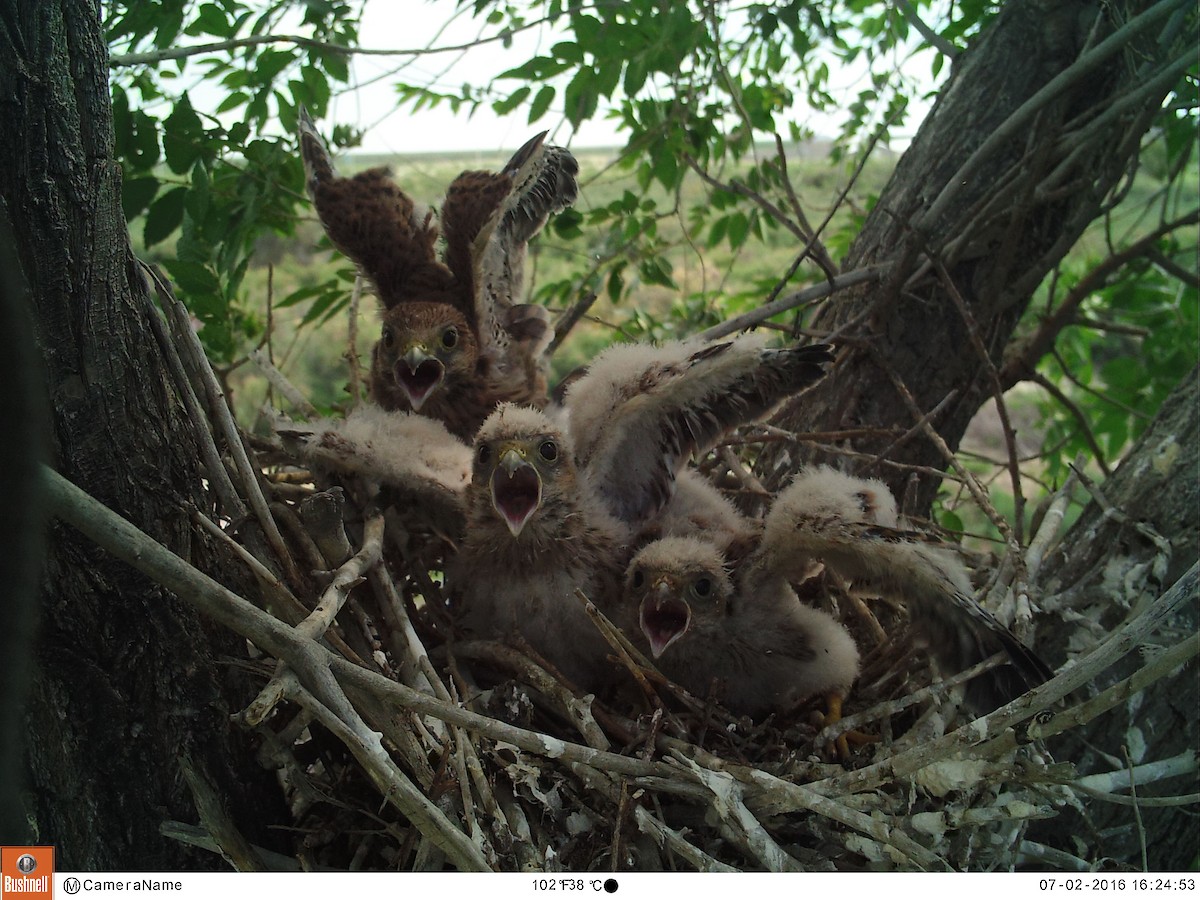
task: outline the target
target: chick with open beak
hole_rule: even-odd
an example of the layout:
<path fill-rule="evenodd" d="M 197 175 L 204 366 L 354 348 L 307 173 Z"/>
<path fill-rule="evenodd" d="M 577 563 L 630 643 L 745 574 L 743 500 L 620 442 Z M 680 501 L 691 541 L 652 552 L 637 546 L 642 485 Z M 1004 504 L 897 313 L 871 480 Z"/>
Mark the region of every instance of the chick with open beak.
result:
<path fill-rule="evenodd" d="M 649 643 L 654 659 L 659 659 L 669 647 L 686 634 L 692 622 L 692 610 L 686 599 L 689 595 L 706 597 L 712 593 L 711 580 L 703 575 L 678 577 L 660 571 L 639 605 L 638 616 L 639 627 Z M 642 569 L 636 567 L 630 576 L 635 585 L 645 585 L 646 577 Z"/>
<path fill-rule="evenodd" d="M 767 552 L 758 547 L 747 558 L 729 561 L 716 543 L 702 536 L 666 537 L 649 543 L 636 554 L 628 567 L 618 621 L 636 644 L 648 645 L 658 668 L 671 680 L 702 697 L 712 696 L 733 713 L 758 718 L 771 713 L 787 713 L 805 699 L 819 694 L 844 696 L 858 671 L 858 652 L 849 634 L 828 613 L 802 605 L 785 580 L 769 569 Z"/>
<path fill-rule="evenodd" d="M 540 435 L 531 442 L 511 441 L 501 442 L 496 449 L 485 443 L 480 445 L 479 454 L 484 463 L 494 455 L 499 455 L 489 480 L 492 508 L 501 517 L 514 538 L 518 537 L 526 524 L 542 504 L 542 476 L 531 458 L 545 464 L 557 463 L 558 444 L 551 436 Z M 530 446 L 532 442 L 538 445 L 536 451 Z"/>
<path fill-rule="evenodd" d="M 636 607 L 637 626 L 649 646 L 650 652 L 668 676 L 681 675 L 680 684 L 691 680 L 692 651 L 699 645 L 723 640 L 726 606 L 733 590 L 720 555 L 709 542 L 693 537 L 670 537 L 651 542 L 635 556 L 626 573 L 625 599 L 626 616 Z M 682 639 L 679 649 L 666 653 Z M 707 662 L 701 659 L 695 661 L 707 668 Z"/>
<path fill-rule="evenodd" d="M 593 691 L 606 680 L 608 649 L 575 593 L 578 588 L 599 605 L 615 595 L 619 584 L 619 533 L 616 525 L 579 482 L 570 436 L 542 411 L 504 403 L 484 423 L 476 437 L 472 479 L 467 491 L 467 524 L 462 544 L 447 577 L 457 621 L 465 636 L 484 639 L 513 639 L 529 647 L 582 691 Z"/>
<path fill-rule="evenodd" d="M 476 366 L 476 349 L 468 326 L 454 310 L 435 307 L 431 304 L 411 303 L 396 307 L 385 315 L 380 340 L 375 348 L 372 370 L 372 391 L 379 403 L 388 409 L 409 409 L 415 412 L 428 411 L 433 417 L 445 420 L 447 411 L 440 408 L 455 402 L 472 381 Z"/>

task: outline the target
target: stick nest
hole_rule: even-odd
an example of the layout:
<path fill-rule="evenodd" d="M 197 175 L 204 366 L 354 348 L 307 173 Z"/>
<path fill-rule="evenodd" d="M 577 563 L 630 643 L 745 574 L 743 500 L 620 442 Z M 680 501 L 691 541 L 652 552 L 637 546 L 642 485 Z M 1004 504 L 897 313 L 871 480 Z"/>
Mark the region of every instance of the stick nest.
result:
<path fill-rule="evenodd" d="M 823 727 L 817 705 L 757 723 L 737 718 L 632 663 L 614 641 L 614 664 L 638 670 L 641 680 L 609 697 L 578 696 L 522 648 L 482 642 L 454 643 L 438 576 L 453 546 L 413 508 L 385 507 L 366 484 L 311 471 L 276 442 L 249 439 L 237 429 L 181 306 L 164 295 L 172 336 L 163 336 L 189 409 L 198 426 L 216 504 L 195 519 L 259 585 L 250 601 L 296 628 L 294 649 L 273 659 L 253 650 L 258 635 L 248 628 L 249 657 L 240 664 L 257 679 L 262 691 L 234 720 L 254 736 L 262 765 L 276 771 L 292 820 L 274 824 L 294 835 L 290 856 L 273 854 L 232 837 L 238 829 L 196 790 L 203 835 L 168 822 L 168 834 L 220 850 L 240 869 L 391 870 L 490 869 L 506 871 L 733 870 L 1007 870 L 1021 864 L 1085 865 L 1024 838 L 1028 825 L 1076 801 L 1073 769 L 1050 760 L 1041 739 L 1076 726 L 1129 697 L 1112 695 L 1067 708 L 1062 700 L 1142 640 L 1165 614 L 1160 602 L 1051 681 L 1001 709 L 977 720 L 959 704 L 963 674 L 935 672 L 928 655 L 909 642 L 902 604 L 848 594 L 826 579 L 807 600 L 832 607 L 855 636 L 864 664 L 838 725 Z M 1017 618 L 1038 608 L 1026 583 L 993 584 L 989 596 L 1009 597 Z M 835 737 L 851 728 L 877 738 L 840 759 L 831 751 Z M 1142 686 L 1172 670 L 1167 659 L 1158 673 L 1141 670 Z"/>

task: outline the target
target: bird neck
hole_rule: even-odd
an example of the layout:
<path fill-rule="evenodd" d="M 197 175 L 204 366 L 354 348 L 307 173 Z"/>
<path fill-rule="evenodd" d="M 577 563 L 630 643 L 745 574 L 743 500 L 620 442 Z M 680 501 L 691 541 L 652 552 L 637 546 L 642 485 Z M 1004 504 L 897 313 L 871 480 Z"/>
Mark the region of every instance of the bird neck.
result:
<path fill-rule="evenodd" d="M 598 561 L 612 556 L 612 542 L 609 535 L 593 527 L 578 510 L 556 506 L 542 508 L 515 537 L 503 522 L 499 521 L 489 503 L 484 510 L 474 504 L 463 547 L 464 552 L 473 558 L 483 558 L 523 571 L 535 572 L 579 568 L 593 568 Z"/>

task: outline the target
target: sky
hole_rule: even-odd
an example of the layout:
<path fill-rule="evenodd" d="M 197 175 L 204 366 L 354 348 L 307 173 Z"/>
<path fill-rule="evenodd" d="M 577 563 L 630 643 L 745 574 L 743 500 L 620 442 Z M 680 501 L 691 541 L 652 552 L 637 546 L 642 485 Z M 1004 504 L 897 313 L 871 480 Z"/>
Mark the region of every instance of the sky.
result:
<path fill-rule="evenodd" d="M 360 87 L 339 97 L 330 110 L 335 122 L 365 129 L 362 151 L 373 153 L 405 153 L 435 151 L 490 150 L 520 146 L 534 129 L 520 111 L 499 118 L 488 106 L 481 106 L 469 119 L 465 112 L 453 113 L 447 104 L 413 113 L 408 105 L 396 111 L 396 80 L 433 84 L 453 92 L 464 83 L 489 84 L 499 72 L 522 62 L 561 39 L 547 24 L 515 35 L 510 48 L 494 43 L 463 52 L 448 52 L 414 58 L 355 56 L 352 71 Z M 363 47 L 388 49 L 462 45 L 478 38 L 482 24 L 464 14 L 446 22 L 454 12 L 454 3 L 427 0 L 379 0 L 366 4 L 360 35 Z M 559 127 L 551 138 L 561 143 L 569 136 L 574 147 L 611 146 L 624 143 L 611 123 L 602 120 L 584 123 L 579 133 L 571 137 L 568 124 L 560 123 L 561 116 L 547 116 L 537 127 Z"/>
<path fill-rule="evenodd" d="M 351 125 L 365 131 L 362 152 L 387 154 L 400 153 L 507 149 L 521 145 L 535 128 L 552 128 L 551 140 L 577 148 L 614 146 L 624 144 L 613 123 L 600 116 L 586 123 L 573 135 L 568 124 L 552 111 L 536 126 L 531 126 L 520 110 L 502 119 L 483 105 L 469 119 L 465 112 L 453 113 L 447 104 L 414 113 L 409 105 L 396 111 L 395 82 L 432 83 L 452 92 L 464 83 L 489 84 L 497 74 L 545 50 L 561 38 L 546 24 L 515 35 L 510 48 L 494 43 L 463 52 L 448 52 L 416 57 L 356 56 L 353 61 L 353 79 L 357 87 L 335 98 L 330 114 L 333 123 Z M 483 25 L 464 13 L 448 21 L 457 6 L 445 0 L 377 0 L 366 5 L 360 34 L 364 48 L 409 49 L 466 44 L 478 38 Z M 834 117 L 810 114 L 805 122 L 819 135 L 836 135 L 841 123 Z M 860 73 L 842 73 L 842 85 L 856 92 Z M 912 135 L 926 110 L 920 109 L 910 118 L 906 135 Z M 904 134 L 892 142 L 892 149 L 901 150 L 908 144 Z M 927 59 L 913 66 L 929 72 Z"/>

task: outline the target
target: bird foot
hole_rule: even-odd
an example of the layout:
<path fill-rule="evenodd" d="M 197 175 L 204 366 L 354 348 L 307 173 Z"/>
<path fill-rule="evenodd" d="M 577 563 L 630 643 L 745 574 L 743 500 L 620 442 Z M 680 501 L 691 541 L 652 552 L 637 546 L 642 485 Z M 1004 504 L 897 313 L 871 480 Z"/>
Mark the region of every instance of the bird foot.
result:
<path fill-rule="evenodd" d="M 840 762 L 845 763 L 850 759 L 850 744 L 856 748 L 881 741 L 878 735 L 872 735 L 856 730 L 850 730 L 840 735 L 832 742 L 826 745 L 826 753 L 831 756 L 835 753 Z M 826 713 L 819 715 L 821 727 L 827 727 L 836 723 L 842 719 L 842 711 L 843 695 L 836 693 L 831 693 L 826 696 Z"/>

